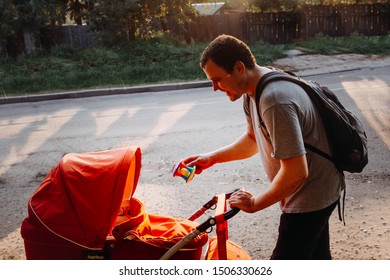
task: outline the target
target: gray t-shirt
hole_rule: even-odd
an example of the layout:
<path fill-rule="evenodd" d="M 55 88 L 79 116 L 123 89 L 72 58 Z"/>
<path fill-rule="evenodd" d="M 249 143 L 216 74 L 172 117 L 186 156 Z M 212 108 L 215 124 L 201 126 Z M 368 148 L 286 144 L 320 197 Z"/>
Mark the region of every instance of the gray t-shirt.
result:
<path fill-rule="evenodd" d="M 270 180 L 273 180 L 280 168 L 279 160 L 306 154 L 309 172 L 309 176 L 303 185 L 293 194 L 279 203 L 283 212 L 290 213 L 299 213 L 316 211 L 327 207 L 339 199 L 341 191 L 346 187 L 343 173 L 336 169 L 333 163 L 319 155 L 310 151 L 305 151 L 304 142 L 312 145 L 326 153 L 330 154 L 330 150 L 323 125 L 319 115 L 306 92 L 296 84 L 286 81 L 276 81 L 269 84 L 264 88 L 259 104 L 262 119 L 267 129 L 260 124 L 256 107 L 255 96 L 247 95 L 244 99 L 249 98 L 250 102 L 244 102 L 244 109 L 255 133 L 256 140 L 265 170 Z"/>

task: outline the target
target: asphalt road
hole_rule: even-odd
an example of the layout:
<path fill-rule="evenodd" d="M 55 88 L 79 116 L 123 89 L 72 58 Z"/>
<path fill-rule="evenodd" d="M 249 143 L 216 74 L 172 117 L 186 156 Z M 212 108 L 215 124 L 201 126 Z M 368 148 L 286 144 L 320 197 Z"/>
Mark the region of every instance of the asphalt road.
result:
<path fill-rule="evenodd" d="M 144 203 L 148 212 L 170 216 L 187 217 L 215 194 L 239 187 L 244 187 L 255 192 L 267 186 L 267 179 L 257 156 L 242 162 L 236 162 L 218 166 L 197 176 L 187 185 L 183 179 L 171 176 L 172 166 L 188 155 L 217 148 L 234 140 L 246 129 L 241 100 L 233 103 L 221 92 L 213 92 L 211 88 L 197 88 L 197 89 L 129 94 L 1 105 L 0 110 L 0 222 L 0 259 L 23 258 L 23 245 L 19 232 L 21 222 L 27 214 L 27 200 L 49 171 L 65 153 L 95 151 L 135 145 L 141 147 L 143 154 L 143 165 L 137 190 L 134 195 Z M 390 90 L 390 67 L 385 67 L 307 77 L 330 87 L 347 107 L 361 119 L 369 136 L 370 162 L 362 176 L 371 177 L 379 176 L 389 191 L 390 183 L 389 172 L 390 152 Z M 255 259 L 268 258 L 275 239 L 279 210 L 276 204 L 259 216 L 251 216 L 241 213 L 230 221 L 230 236 L 245 247 Z M 14 249 L 7 249 L 10 243 L 14 243 Z M 262 236 L 259 240 L 259 230 Z"/>

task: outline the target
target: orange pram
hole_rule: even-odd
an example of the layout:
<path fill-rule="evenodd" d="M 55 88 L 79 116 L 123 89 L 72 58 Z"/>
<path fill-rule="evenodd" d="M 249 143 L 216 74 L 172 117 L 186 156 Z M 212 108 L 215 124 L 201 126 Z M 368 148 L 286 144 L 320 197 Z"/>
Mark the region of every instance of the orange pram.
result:
<path fill-rule="evenodd" d="M 205 211 L 207 207 L 203 207 L 189 219 L 184 219 L 169 217 L 146 213 L 144 206 L 139 200 L 133 197 L 139 178 L 141 166 L 141 151 L 139 147 L 128 148 L 78 154 L 74 153 L 65 155 L 60 161 L 49 173 L 28 201 L 28 217 L 24 219 L 21 228 L 21 234 L 24 240 L 26 259 L 40 259 L 44 260 L 55 259 L 136 259 L 142 260 L 153 259 L 201 259 L 202 247 L 207 243 L 208 237 L 206 230 L 217 223 L 213 216 L 200 225 L 193 220 Z M 238 213 L 236 208 L 220 215 L 226 224 L 226 220 Z M 208 203 L 210 207 L 217 202 L 215 198 Z M 215 243 L 207 252 L 214 252 Z"/>

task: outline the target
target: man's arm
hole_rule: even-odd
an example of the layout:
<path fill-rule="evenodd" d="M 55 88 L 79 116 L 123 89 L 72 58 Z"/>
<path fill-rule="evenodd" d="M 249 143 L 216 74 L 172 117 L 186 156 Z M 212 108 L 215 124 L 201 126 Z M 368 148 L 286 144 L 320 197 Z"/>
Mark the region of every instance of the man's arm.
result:
<path fill-rule="evenodd" d="M 268 207 L 286 198 L 295 192 L 304 182 L 308 176 L 308 168 L 305 154 L 287 159 L 280 160 L 281 165 L 280 169 L 268 188 L 262 193 L 259 196 L 255 197 L 250 193 L 242 190 L 235 193 L 231 196 L 229 202 L 231 207 L 237 207 L 246 212 L 253 213 Z"/>
<path fill-rule="evenodd" d="M 230 161 L 245 159 L 250 157 L 254 155 L 258 152 L 258 149 L 252 127 L 248 122 L 248 128 L 246 132 L 237 139 L 237 140 L 230 144 L 214 151 L 208 153 L 192 156 L 184 160 L 184 164 L 191 166 L 197 166 L 196 173 L 198 174 L 202 172 L 202 170 L 206 169 L 212 166 L 217 163 L 229 162 Z"/>

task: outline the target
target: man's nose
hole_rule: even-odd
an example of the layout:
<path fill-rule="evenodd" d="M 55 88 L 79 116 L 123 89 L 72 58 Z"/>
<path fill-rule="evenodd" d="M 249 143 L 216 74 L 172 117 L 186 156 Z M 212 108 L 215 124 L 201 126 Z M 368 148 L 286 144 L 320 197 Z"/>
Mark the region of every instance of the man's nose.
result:
<path fill-rule="evenodd" d="M 212 83 L 213 85 L 213 90 L 215 91 L 220 90 L 220 88 L 218 84 L 218 83 L 213 81 Z"/>

